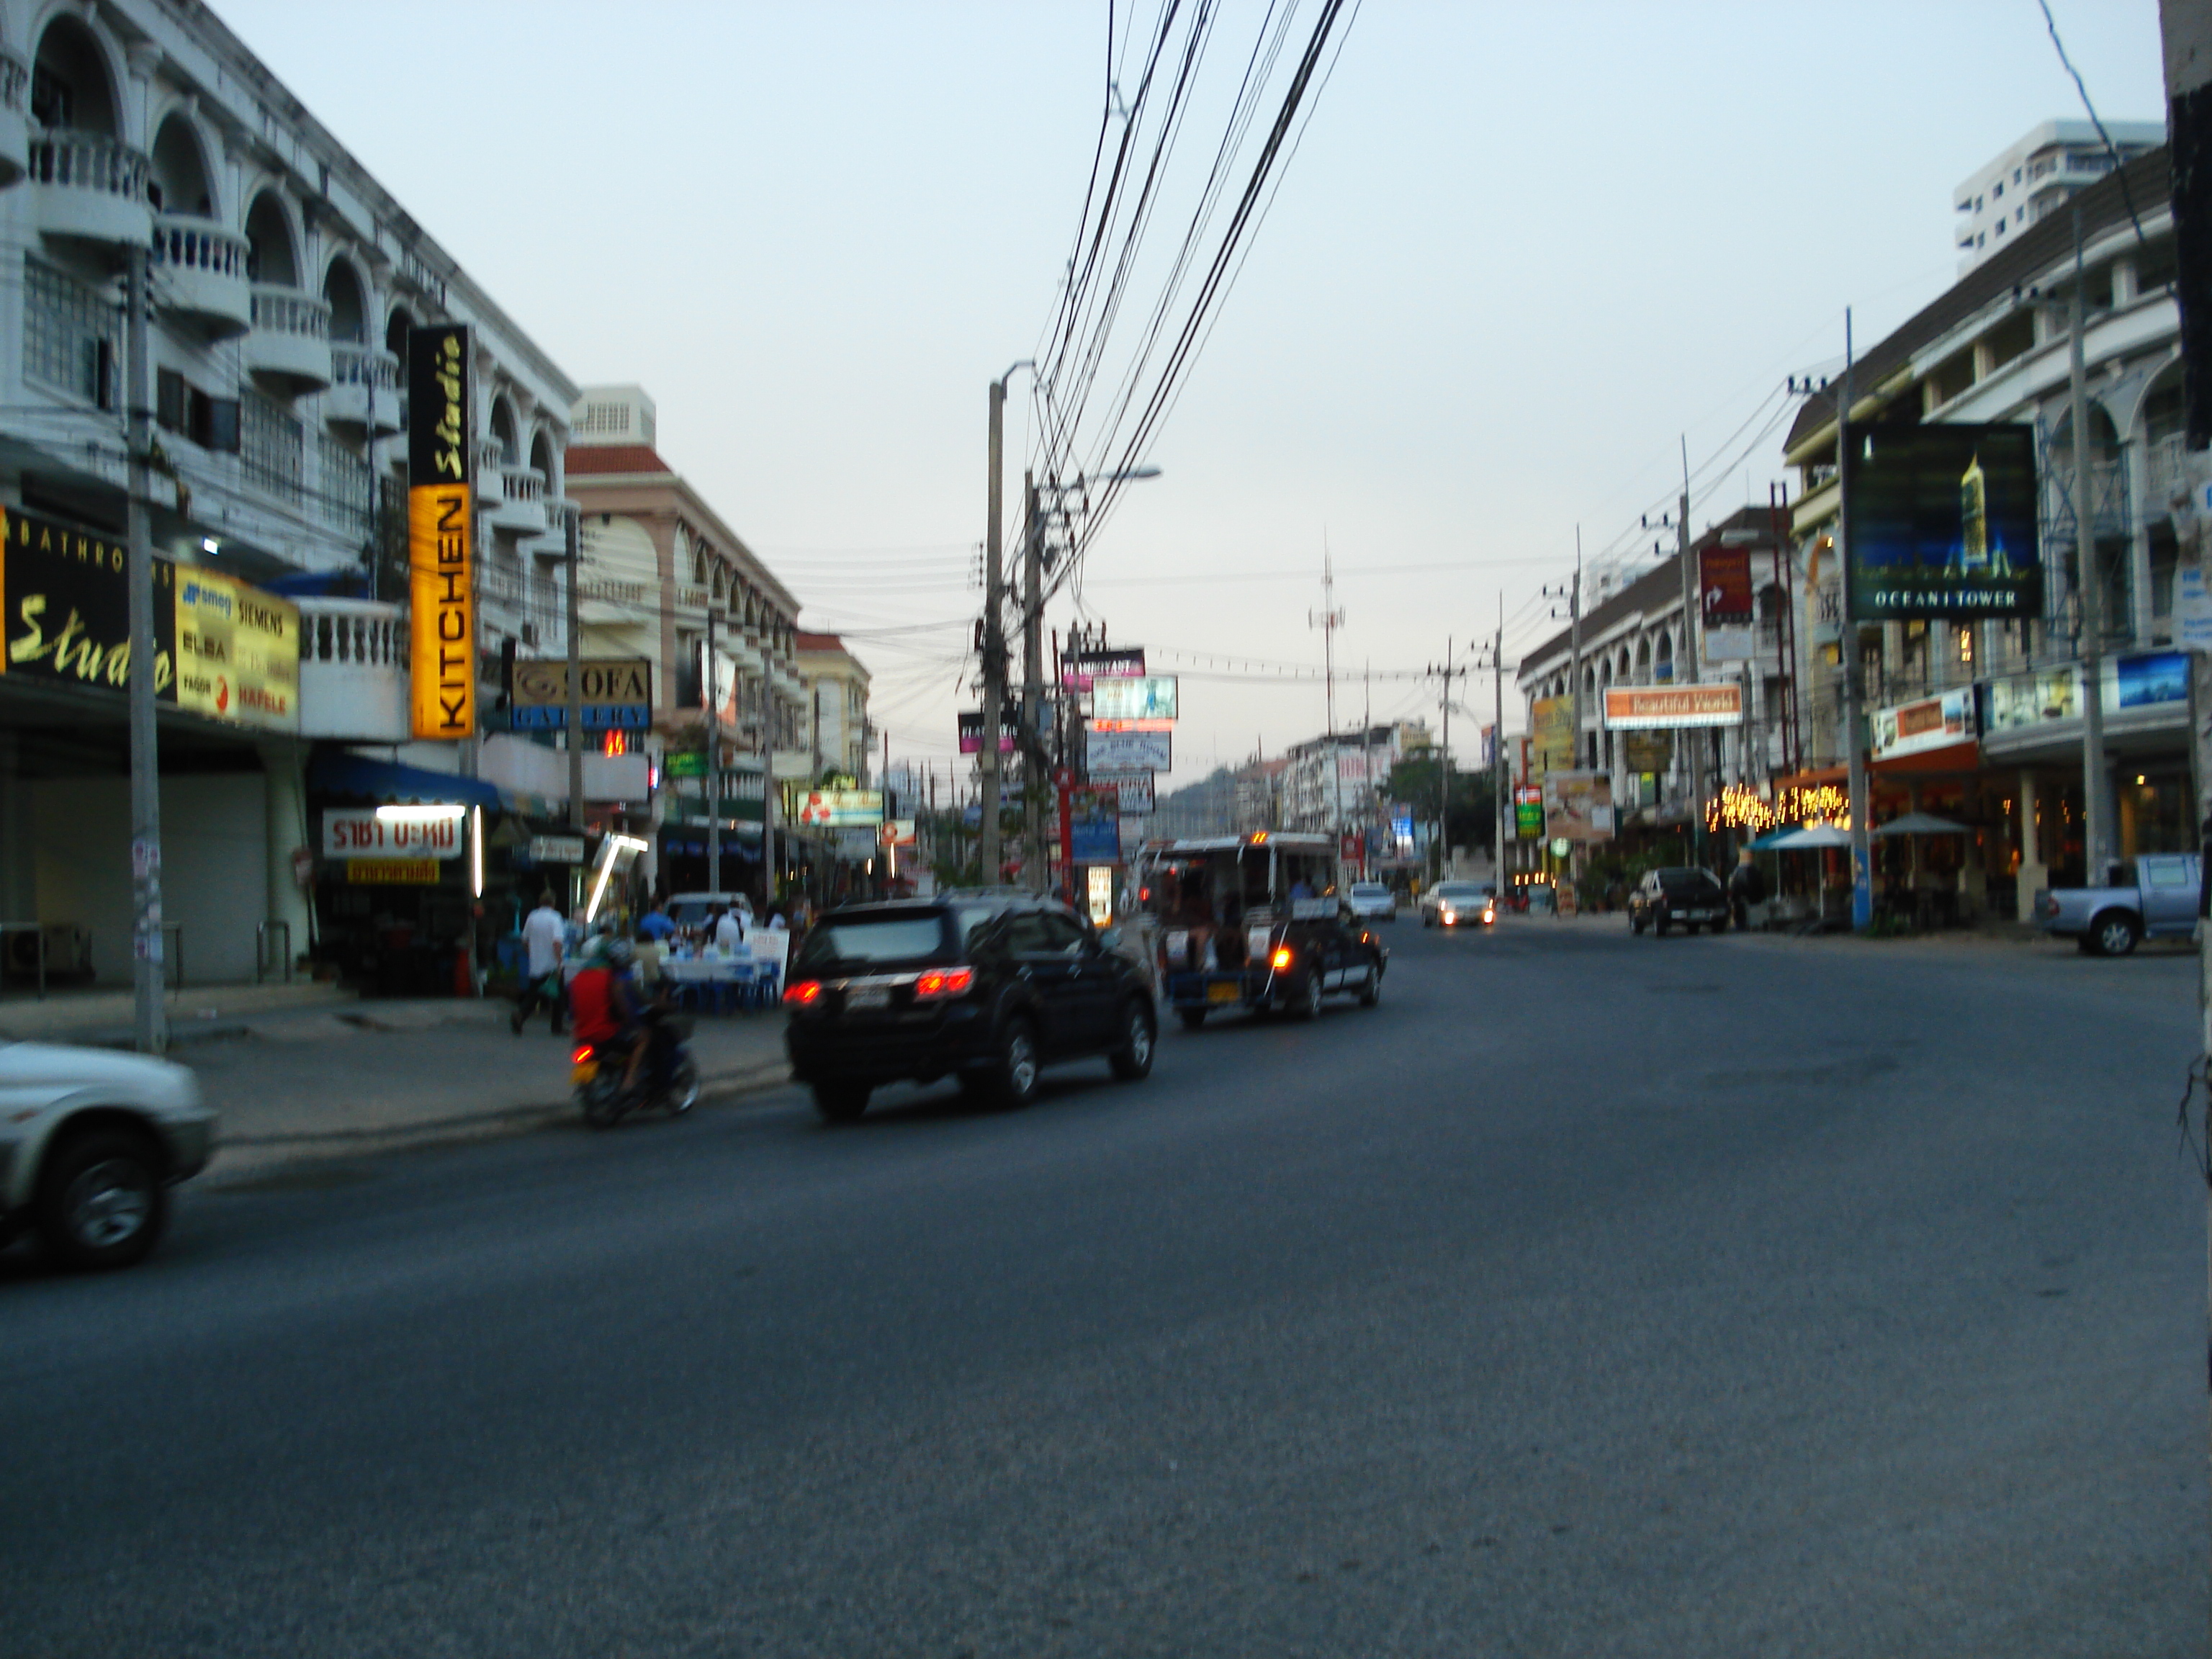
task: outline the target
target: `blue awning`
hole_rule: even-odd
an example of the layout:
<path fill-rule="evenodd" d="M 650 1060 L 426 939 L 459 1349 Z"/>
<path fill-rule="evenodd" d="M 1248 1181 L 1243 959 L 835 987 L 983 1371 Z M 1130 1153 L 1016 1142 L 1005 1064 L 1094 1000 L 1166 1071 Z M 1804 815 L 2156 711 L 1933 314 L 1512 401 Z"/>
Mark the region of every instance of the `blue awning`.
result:
<path fill-rule="evenodd" d="M 340 750 L 322 750 L 312 758 L 307 769 L 307 783 L 311 791 L 365 799 L 385 804 L 455 804 L 501 811 L 507 804 L 499 788 L 483 781 L 378 759 Z"/>

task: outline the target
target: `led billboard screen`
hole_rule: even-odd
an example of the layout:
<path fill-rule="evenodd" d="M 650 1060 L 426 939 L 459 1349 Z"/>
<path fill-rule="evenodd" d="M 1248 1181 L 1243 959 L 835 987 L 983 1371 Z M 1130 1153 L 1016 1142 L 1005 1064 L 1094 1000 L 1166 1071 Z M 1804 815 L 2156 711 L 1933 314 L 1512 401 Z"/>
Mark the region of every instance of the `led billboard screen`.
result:
<path fill-rule="evenodd" d="M 2038 535 L 2038 495 L 2033 431 L 2017 424 L 1931 424 L 1854 429 L 1850 467 L 1847 601 L 1850 618 L 1863 622 L 2037 617 L 2042 613 L 2043 592 Z"/>

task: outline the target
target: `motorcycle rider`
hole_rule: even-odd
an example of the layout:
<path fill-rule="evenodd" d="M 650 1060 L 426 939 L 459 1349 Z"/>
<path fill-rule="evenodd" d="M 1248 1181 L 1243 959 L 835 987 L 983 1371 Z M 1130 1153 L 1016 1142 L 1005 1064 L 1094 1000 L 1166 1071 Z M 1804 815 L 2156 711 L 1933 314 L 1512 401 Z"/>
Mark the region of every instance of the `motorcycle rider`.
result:
<path fill-rule="evenodd" d="M 573 1030 L 579 1040 L 610 1054 L 618 1047 L 627 1050 L 621 1091 L 625 1097 L 634 1089 L 647 1049 L 636 995 L 626 973 L 635 957 L 628 939 L 593 939 L 586 947 L 584 965 L 569 983 L 569 997 Z"/>

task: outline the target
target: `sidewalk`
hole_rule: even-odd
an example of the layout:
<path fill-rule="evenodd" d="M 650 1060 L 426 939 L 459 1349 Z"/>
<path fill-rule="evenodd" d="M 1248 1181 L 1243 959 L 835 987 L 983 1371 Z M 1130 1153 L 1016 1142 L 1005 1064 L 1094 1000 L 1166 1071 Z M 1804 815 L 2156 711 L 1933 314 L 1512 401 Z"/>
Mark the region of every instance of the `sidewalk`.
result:
<path fill-rule="evenodd" d="M 43 1000 L 19 986 L 0 1000 L 0 1040 L 57 1042 L 97 1046 L 131 1047 L 133 1042 L 134 995 L 130 990 L 56 988 Z M 298 1009 L 354 1004 L 354 994 L 333 984 L 301 980 L 291 983 L 245 984 L 190 987 L 167 994 L 165 1005 L 175 1042 L 187 1042 L 210 1036 L 240 1036 L 246 1018 Z"/>
<path fill-rule="evenodd" d="M 518 1038 L 507 1024 L 512 1005 L 503 1000 L 363 1001 L 349 999 L 241 1016 L 228 1040 L 193 1042 L 173 1048 L 171 1057 L 197 1073 L 208 1101 L 222 1114 L 218 1156 L 208 1178 L 216 1185 L 264 1174 L 279 1165 L 429 1143 L 520 1132 L 574 1111 L 568 1084 L 571 1042 L 550 1036 L 542 1014 Z M 700 1018 L 692 1042 L 706 1100 L 776 1085 L 788 1078 L 780 1011 Z"/>

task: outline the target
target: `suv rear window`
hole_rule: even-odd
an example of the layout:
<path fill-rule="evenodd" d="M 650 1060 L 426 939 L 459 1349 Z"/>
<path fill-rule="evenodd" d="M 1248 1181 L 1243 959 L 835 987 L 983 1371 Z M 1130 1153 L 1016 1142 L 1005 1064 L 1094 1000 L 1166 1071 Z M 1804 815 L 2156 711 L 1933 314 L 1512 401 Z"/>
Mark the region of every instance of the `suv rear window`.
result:
<path fill-rule="evenodd" d="M 1711 890 L 1719 887 L 1720 884 L 1711 872 L 1699 869 L 1668 869 L 1658 872 L 1659 884 L 1668 893 L 1681 893 Z"/>
<path fill-rule="evenodd" d="M 861 915 L 848 918 L 826 917 L 818 921 L 809 934 L 800 954 L 800 964 L 815 967 L 833 963 L 877 963 L 919 960 L 941 955 L 946 944 L 943 915 L 935 911 L 922 914 Z"/>

